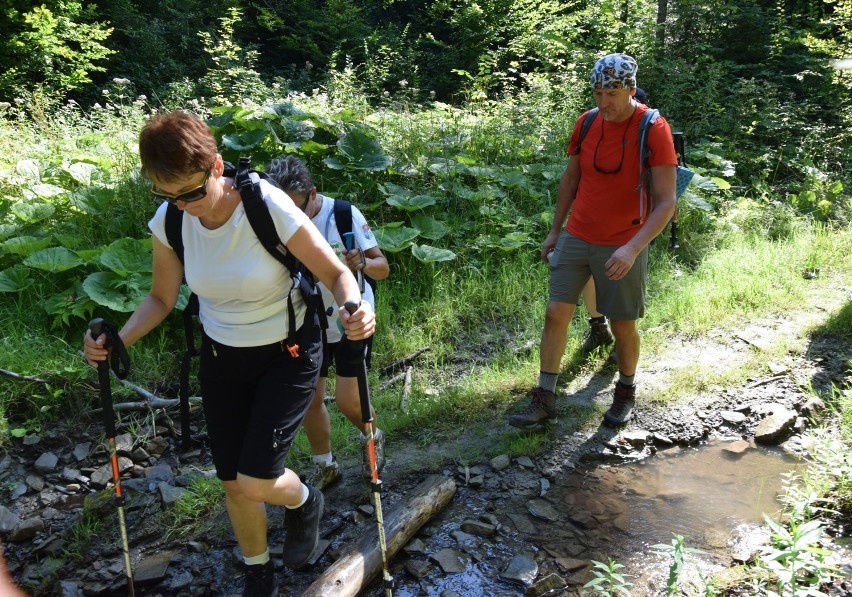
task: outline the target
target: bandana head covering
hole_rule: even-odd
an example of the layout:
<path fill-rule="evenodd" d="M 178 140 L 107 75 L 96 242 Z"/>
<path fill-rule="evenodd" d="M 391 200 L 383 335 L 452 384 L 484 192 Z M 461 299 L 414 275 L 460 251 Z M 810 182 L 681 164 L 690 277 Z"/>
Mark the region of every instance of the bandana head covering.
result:
<path fill-rule="evenodd" d="M 636 77 L 638 70 L 638 65 L 635 59 L 628 55 L 621 53 L 613 53 L 599 59 L 595 64 L 592 70 L 591 77 L 592 84 L 594 89 L 620 89 L 630 87 L 636 87 Z"/>

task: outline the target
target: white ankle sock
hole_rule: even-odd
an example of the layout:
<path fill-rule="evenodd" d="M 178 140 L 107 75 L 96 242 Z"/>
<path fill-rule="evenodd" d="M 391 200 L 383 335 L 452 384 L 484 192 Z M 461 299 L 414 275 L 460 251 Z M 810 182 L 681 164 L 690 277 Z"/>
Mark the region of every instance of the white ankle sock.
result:
<path fill-rule="evenodd" d="M 251 557 L 245 557 L 243 558 L 246 565 L 259 565 L 266 564 L 270 559 L 269 550 L 267 549 L 266 551 L 259 555 Z"/>
<path fill-rule="evenodd" d="M 323 466 L 329 466 L 333 463 L 333 458 L 332 451 L 324 454 L 316 454 L 312 456 L 314 463 Z"/>
<path fill-rule="evenodd" d="M 301 485 L 302 497 L 297 505 L 289 506 L 285 505 L 285 508 L 290 509 L 295 509 L 301 507 L 307 500 L 309 496 L 309 489 L 303 482 Z"/>

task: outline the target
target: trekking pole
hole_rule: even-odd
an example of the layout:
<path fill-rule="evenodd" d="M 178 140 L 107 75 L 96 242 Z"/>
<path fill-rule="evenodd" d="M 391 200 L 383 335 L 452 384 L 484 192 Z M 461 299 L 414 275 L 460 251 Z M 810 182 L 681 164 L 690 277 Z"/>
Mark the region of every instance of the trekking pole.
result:
<path fill-rule="evenodd" d="M 123 343 L 114 326 L 106 322 L 100 317 L 89 322 L 89 329 L 91 336 L 95 340 L 103 333 L 106 338 L 104 347 L 112 350 L 107 360 L 98 362 L 98 368 L 102 413 L 105 430 L 106 440 L 109 450 L 115 490 L 114 500 L 117 507 L 129 597 L 135 597 L 124 511 L 125 497 L 122 493 L 116 448 L 116 441 L 115 418 L 112 400 L 110 380 L 110 365 L 120 379 L 126 378 L 129 368 L 129 357 Z"/>
<path fill-rule="evenodd" d="M 679 164 L 685 166 L 686 166 L 685 157 L 685 144 L 683 132 L 678 131 L 672 133 L 673 141 Z M 670 250 L 674 251 L 680 248 L 678 242 L 678 211 L 677 200 L 676 198 L 674 213 L 672 219 L 670 246 Z"/>
<path fill-rule="evenodd" d="M 379 478 L 375 448 L 375 427 L 373 421 L 365 357 L 365 343 L 361 341 L 348 341 L 351 345 L 351 349 L 358 353 L 357 377 L 362 417 L 368 441 L 367 445 L 369 460 L 374 507 L 377 521 L 379 542 L 382 560 L 383 574 L 383 583 L 386 597 L 392 597 L 392 590 L 394 586 L 394 581 L 389 571 L 388 560 L 380 493 L 382 484 Z M 357 310 L 358 306 L 355 302 L 348 302 L 343 306 L 351 314 Z"/>

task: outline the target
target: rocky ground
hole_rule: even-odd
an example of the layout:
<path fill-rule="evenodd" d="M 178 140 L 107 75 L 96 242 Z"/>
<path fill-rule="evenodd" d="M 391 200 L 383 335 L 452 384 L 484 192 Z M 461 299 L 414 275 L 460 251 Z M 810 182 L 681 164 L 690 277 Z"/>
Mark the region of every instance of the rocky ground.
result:
<path fill-rule="evenodd" d="M 420 529 L 391 562 L 397 595 L 488 595 L 577 595 L 590 577 L 590 560 L 617 556 L 627 540 L 606 490 L 598 490 L 595 499 L 570 499 L 581 488 L 629 485 L 629 481 L 606 481 L 621 464 L 648 457 L 674 446 L 696 446 L 714 437 L 741 440 L 730 447 L 733 454 L 760 444 L 780 445 L 790 454 L 805 455 L 808 447 L 802 435 L 811 417 L 828 417 L 823 404 L 802 388 L 852 387 L 849 365 L 852 343 L 809 339 L 806 331 L 826 320 L 828 313 L 852 299 L 848 289 L 833 288 L 815 304 L 824 306 L 755 321 L 734 333 L 720 331 L 697 338 L 671 337 L 660 354 L 642 357 L 640 408 L 627 428 L 616 431 L 598 424 L 609 400 L 614 370 L 604 364 L 573 380 L 561 391 L 559 423 L 547 431 L 550 442 L 536 457 L 513 458 L 500 453 L 495 437 L 514 433 L 499 412 L 492 421 L 443 434 L 427 444 L 389 437 L 382 503 L 386 514 L 407 501 L 405 496 L 431 473 L 453 478 L 457 489 L 446 507 Z M 97 420 L 86 426 L 67 421 L 38 435 L 15 440 L 0 460 L 0 530 L 8 566 L 15 580 L 35 595 L 127 595 L 107 453 L 99 442 L 100 429 Z M 196 476 L 212 475 L 209 455 L 203 447 L 181 452 L 170 418 L 161 414 L 155 421 L 141 416 L 132 426 L 119 430 L 118 446 L 127 502 L 125 508 L 137 595 L 238 595 L 242 584 L 235 545 L 221 516 L 196 536 L 179 538 L 169 535 L 161 519 Z M 328 491 L 323 526 L 324 549 L 315 564 L 296 572 L 279 567 L 283 595 L 300 595 L 336 558 L 345 546 L 375 527 L 368 486 L 357 474 L 358 462 L 345 461 L 345 481 Z M 748 380 L 724 387 L 709 383 L 705 391 L 664 404 L 651 400 L 656 391 L 670 386 L 684 371 L 720 373 L 745 366 L 755 369 Z M 97 512 L 102 522 L 93 541 L 74 555 L 75 528 L 88 519 L 83 512 Z M 718 568 L 750 557 L 724 539 L 713 564 Z M 271 511 L 273 558 L 280 558 L 281 511 Z M 634 595 L 661 594 L 652 579 L 632 590 Z M 832 594 L 852 594 L 848 581 L 838 580 Z M 845 553 L 837 546 L 838 565 L 851 572 Z M 385 594 L 375 581 L 362 594 Z M 834 533 L 850 533 L 840 520 Z M 193 425 L 202 424 L 196 411 Z"/>

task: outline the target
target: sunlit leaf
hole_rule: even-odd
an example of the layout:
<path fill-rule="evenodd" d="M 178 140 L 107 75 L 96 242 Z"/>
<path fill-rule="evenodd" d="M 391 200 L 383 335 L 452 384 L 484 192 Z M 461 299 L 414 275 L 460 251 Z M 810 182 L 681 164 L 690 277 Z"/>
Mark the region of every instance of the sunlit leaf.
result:
<path fill-rule="evenodd" d="M 388 198 L 386 201 L 389 205 L 408 211 L 416 211 L 435 204 L 436 202 L 436 198 L 429 195 L 418 195 L 411 197 L 406 197 L 394 195 Z"/>
<path fill-rule="evenodd" d="M 69 195 L 69 201 L 75 207 L 86 213 L 94 215 L 107 213 L 111 205 L 115 198 L 115 191 L 104 187 L 96 187 L 89 186 L 77 190 Z"/>
<path fill-rule="evenodd" d="M 521 187 L 526 186 L 528 182 L 526 176 L 520 172 L 516 171 L 508 171 L 497 174 L 497 180 L 505 186 L 514 186 Z"/>
<path fill-rule="evenodd" d="M 17 232 L 20 228 L 20 226 L 16 224 L 0 224 L 0 241 L 5 240 Z"/>
<path fill-rule="evenodd" d="M 514 234 L 510 234 L 500 239 L 498 247 L 504 251 L 512 251 L 527 246 L 529 243 L 529 239 L 527 235 L 522 233 L 518 233 Z"/>
<path fill-rule="evenodd" d="M 123 238 L 113 241 L 100 257 L 100 263 L 119 275 L 124 276 L 133 272 L 152 272 L 152 259 L 150 251 L 139 240 L 128 238 Z"/>
<path fill-rule="evenodd" d="M 98 169 L 95 165 L 89 163 L 79 162 L 75 162 L 65 169 L 74 180 L 82 185 L 87 186 L 91 184 L 92 176 Z"/>
<path fill-rule="evenodd" d="M 68 193 L 68 190 L 62 187 L 50 184 L 38 184 L 32 186 L 30 189 L 34 194 L 40 197 L 53 197 L 62 195 Z"/>
<path fill-rule="evenodd" d="M 412 245 L 412 253 L 418 260 L 429 263 L 432 262 L 440 262 L 453 260 L 456 258 L 456 254 L 449 250 L 433 247 L 429 245 Z"/>
<path fill-rule="evenodd" d="M 32 181 L 40 181 L 40 169 L 37 163 L 34 160 L 28 159 L 17 161 L 15 169 L 18 174 Z"/>
<path fill-rule="evenodd" d="M 55 206 L 49 203 L 24 202 L 14 204 L 11 208 L 12 213 L 25 222 L 32 223 L 44 220 L 49 218 L 55 213 Z"/>
<path fill-rule="evenodd" d="M 359 129 L 352 129 L 342 138 L 338 140 L 337 145 L 339 151 L 345 158 L 348 166 L 355 169 L 373 171 L 384 171 L 391 165 L 391 158 L 383 152 L 378 142 Z"/>
<path fill-rule="evenodd" d="M 386 195 L 394 195 L 409 196 L 413 194 L 411 191 L 399 185 L 395 184 L 391 182 L 384 182 L 386 183 L 379 184 L 378 187 L 381 192 Z"/>
<path fill-rule="evenodd" d="M 22 262 L 29 267 L 56 273 L 68 270 L 78 266 L 84 263 L 75 253 L 63 247 L 52 247 L 43 249 L 32 254 Z"/>
<path fill-rule="evenodd" d="M 32 285 L 34 281 L 30 276 L 30 270 L 22 266 L 18 265 L 0 272 L 0 292 L 18 292 Z"/>
<path fill-rule="evenodd" d="M 255 148 L 268 135 L 268 130 L 264 128 L 263 129 L 243 131 L 236 133 L 223 135 L 222 140 L 222 144 L 227 148 L 236 151 L 243 151 Z"/>
<path fill-rule="evenodd" d="M 90 298 L 100 305 L 119 312 L 128 312 L 133 311 L 149 292 L 151 284 L 151 274 L 132 274 L 126 278 L 112 272 L 96 272 L 88 276 L 83 283 L 83 289 Z"/>
<path fill-rule="evenodd" d="M 731 184 L 727 181 L 721 178 L 717 177 L 712 177 L 711 179 L 719 190 L 727 190 L 731 188 Z"/>
<path fill-rule="evenodd" d="M 410 246 L 412 241 L 418 236 L 418 231 L 407 227 L 402 226 L 398 227 L 384 227 L 376 230 L 375 233 L 379 246 L 383 251 L 398 252 Z"/>
<path fill-rule="evenodd" d="M 344 170 L 345 166 L 344 162 L 337 156 L 329 156 L 322 161 L 328 167 L 334 170 Z"/>
<path fill-rule="evenodd" d="M 419 214 L 412 217 L 411 221 L 413 225 L 419 232 L 420 236 L 432 240 L 439 240 L 447 234 L 448 228 L 444 223 L 429 216 Z"/>
<path fill-rule="evenodd" d="M 50 237 L 39 238 L 30 236 L 20 236 L 11 238 L 0 244 L 5 249 L 10 252 L 24 256 L 29 255 L 34 252 L 50 246 L 52 242 Z"/>

